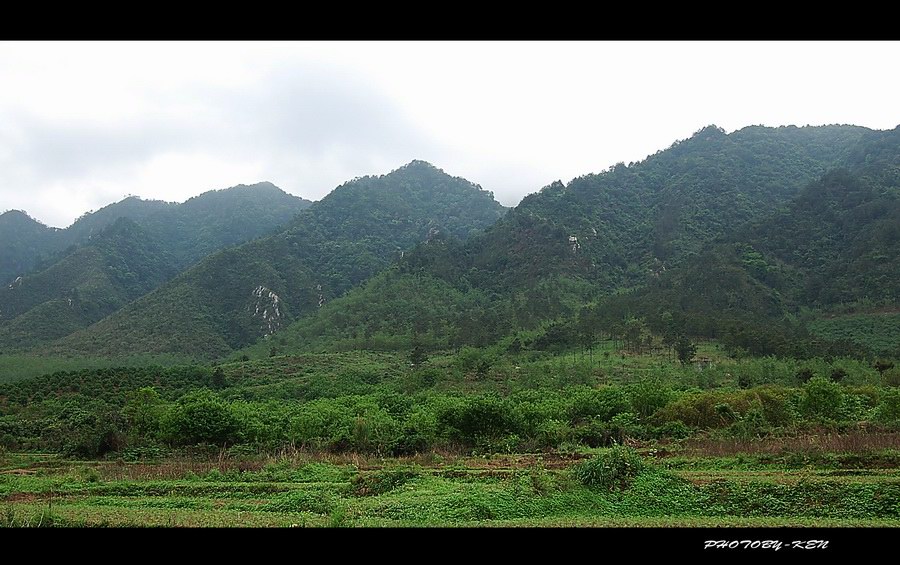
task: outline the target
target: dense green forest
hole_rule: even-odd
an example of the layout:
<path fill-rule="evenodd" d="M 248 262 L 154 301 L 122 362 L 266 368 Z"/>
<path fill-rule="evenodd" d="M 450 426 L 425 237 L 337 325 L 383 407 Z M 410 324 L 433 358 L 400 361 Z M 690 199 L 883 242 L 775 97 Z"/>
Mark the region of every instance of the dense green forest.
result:
<path fill-rule="evenodd" d="M 416 243 L 474 235 L 496 221 L 505 210 L 488 191 L 461 178 L 453 178 L 429 164 L 417 160 L 386 175 L 356 179 L 337 187 L 333 192 L 297 216 L 286 231 L 214 254 L 158 289 L 94 325 L 54 344 L 52 352 L 109 355 L 136 353 L 178 353 L 213 359 L 271 334 L 296 319 L 306 315 L 387 267 Z"/>
<path fill-rule="evenodd" d="M 409 365 L 406 354 L 345 353 L 284 356 L 214 366 L 112 368 L 62 372 L 0 385 L 0 445 L 11 450 L 57 450 L 85 458 L 130 448 L 172 448 L 200 443 L 241 444 L 269 450 L 292 444 L 334 452 L 349 451 L 395 455 L 441 449 L 525 452 L 559 448 L 567 443 L 595 447 L 621 443 L 625 437 L 644 440 L 701 436 L 759 438 L 796 435 L 826 427 L 836 432 L 854 430 L 864 421 L 870 432 L 900 430 L 900 375 L 897 368 L 880 370 L 852 359 L 779 360 L 773 357 L 720 362 L 704 370 L 665 361 L 665 354 L 645 354 L 625 360 L 612 355 L 557 357 L 533 349 L 511 353 L 492 348 L 468 348 L 455 355 L 441 355 Z"/>
<path fill-rule="evenodd" d="M 66 336 L 103 318 L 169 280 L 180 271 L 211 252 L 276 231 L 310 203 L 287 194 L 268 182 L 204 193 L 181 204 L 147 201 L 132 197 L 83 216 L 63 231 L 46 228 L 20 214 L 11 212 L 0 218 L 0 230 L 15 219 L 39 230 L 21 230 L 6 250 L 17 253 L 29 249 L 22 259 L 9 263 L 23 269 L 14 280 L 0 288 L 0 351 L 20 350 Z"/>
<path fill-rule="evenodd" d="M 482 235 L 463 243 L 448 237 L 415 247 L 388 270 L 336 301 L 246 351 L 255 357 L 277 351 L 406 348 L 414 338 L 426 348 L 484 346 L 517 333 L 558 350 L 572 348 L 603 334 L 626 340 L 629 332 L 673 342 L 680 336 L 718 339 L 736 353 L 806 357 L 825 355 L 895 355 L 900 344 L 889 339 L 863 341 L 849 334 L 812 332 L 799 317 L 800 311 L 860 302 L 886 305 L 897 304 L 898 212 L 897 156 L 900 152 L 900 131 L 870 132 L 856 128 L 746 128 L 728 136 L 712 127 L 643 162 L 548 188 L 531 196 Z M 652 222 L 636 216 L 671 209 L 674 186 L 693 191 L 691 201 L 705 209 L 671 234 L 678 252 L 664 258 L 654 252 Z M 590 213 L 605 218 L 593 223 L 620 237 L 583 237 Z M 756 200 L 743 211 L 733 205 L 734 191 L 754 194 Z M 662 172 L 669 175 L 655 192 L 643 179 Z M 806 163 L 807 176 L 797 177 L 798 163 Z M 616 269 L 626 264 L 631 274 Z"/>
<path fill-rule="evenodd" d="M 127 218 L 121 218 L 94 236 L 90 245 L 81 247 L 43 271 L 22 278 L 0 290 L 0 303 L 2 307 L 0 318 L 0 345 L 5 349 L 16 349 L 65 336 L 106 316 L 171 278 L 177 271 L 164 246 L 149 233 Z"/>
<path fill-rule="evenodd" d="M 49 228 L 16 211 L 0 216 L 2 272 L 17 273 L 0 291 L 0 525 L 632 525 L 897 526 L 900 421 L 900 130 L 874 131 L 853 126 L 747 128 L 728 134 L 712 125 L 642 161 L 549 185 L 508 211 L 480 186 L 417 160 L 385 175 L 352 179 L 310 206 L 267 183 L 208 193 L 179 205 L 128 199 L 83 217 L 65 231 Z"/>

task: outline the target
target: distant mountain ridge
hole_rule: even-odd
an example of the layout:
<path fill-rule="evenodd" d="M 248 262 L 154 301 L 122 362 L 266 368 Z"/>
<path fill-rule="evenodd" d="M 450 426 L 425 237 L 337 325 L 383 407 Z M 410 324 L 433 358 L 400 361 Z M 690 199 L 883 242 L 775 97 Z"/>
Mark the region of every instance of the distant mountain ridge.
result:
<path fill-rule="evenodd" d="M 850 288 L 871 288 L 866 296 L 895 301 L 900 267 L 889 259 L 900 254 L 873 241 L 896 241 L 896 211 L 886 204 L 898 183 L 891 181 L 875 181 L 881 188 L 854 189 L 859 196 L 857 231 L 867 235 L 851 247 L 837 242 L 844 220 L 830 220 L 827 211 L 841 207 L 826 188 L 842 177 L 846 186 L 854 186 L 839 171 L 849 167 L 851 176 L 864 184 L 886 176 L 873 170 L 876 158 L 895 164 L 900 153 L 890 140 L 896 132 L 877 132 L 853 126 L 746 128 L 727 135 L 713 125 L 642 162 L 575 179 L 567 185 L 555 183 L 528 197 L 485 233 L 464 243 L 449 242 L 441 246 L 421 246 L 407 253 L 397 265 L 311 318 L 298 321 L 275 339 L 285 351 L 314 347 L 393 347 L 387 344 L 407 344 L 414 333 L 437 347 L 466 344 L 485 345 L 518 328 L 531 329 L 553 319 L 575 319 L 583 305 L 598 303 L 598 323 L 608 329 L 630 315 L 658 319 L 666 312 L 679 316 L 684 329 L 695 335 L 717 336 L 714 315 L 726 320 L 756 320 L 764 327 L 786 315 L 798 301 L 814 306 L 820 303 L 801 298 L 804 282 L 834 291 L 838 272 L 823 266 L 819 275 L 786 256 L 803 250 L 808 257 L 843 257 L 829 265 L 836 267 L 867 259 L 874 277 L 845 283 L 842 301 L 855 298 Z M 782 270 L 763 267 L 768 277 L 750 274 L 766 241 L 782 246 Z M 412 318 L 402 304 L 417 305 L 422 315 Z M 815 202 L 819 211 L 807 209 Z"/>
<path fill-rule="evenodd" d="M 172 352 L 213 358 L 247 345 L 316 309 L 387 267 L 413 245 L 435 238 L 471 236 L 492 225 L 506 211 L 489 192 L 463 178 L 453 177 L 423 161 L 414 161 L 386 175 L 361 177 L 342 184 L 295 218 L 282 233 L 213 254 L 170 282 L 105 319 L 56 343 L 53 350 L 85 353 Z"/>
<path fill-rule="evenodd" d="M 99 320 L 166 281 L 185 268 L 211 252 L 276 231 L 309 205 L 309 201 L 287 194 L 268 182 L 207 192 L 180 204 L 130 197 L 83 216 L 66 229 L 49 228 L 22 213 L 8 212 L 0 218 L 0 232 L 11 233 L 13 237 L 0 243 L 0 255 L 5 254 L 3 265 L 5 272 L 22 272 L 0 287 L 0 351 L 28 347 L 59 338 Z M 30 266 L 30 271 L 19 271 Z"/>
<path fill-rule="evenodd" d="M 800 356 L 825 350 L 796 320 L 799 313 L 861 300 L 894 306 L 898 300 L 900 243 L 900 132 L 839 125 L 812 127 L 747 127 L 729 134 L 712 125 L 644 160 L 546 186 L 507 211 L 477 185 L 417 160 L 386 175 L 361 177 L 345 183 L 301 213 L 279 233 L 210 254 L 190 269 L 90 326 L 60 338 L 41 351 L 70 355 L 179 354 L 211 359 L 251 352 L 255 356 L 302 350 L 404 348 L 415 342 L 431 348 L 489 345 L 517 331 L 531 332 L 538 347 L 577 342 L 594 329 L 618 333 L 626 320 L 639 319 L 651 332 L 720 338 L 729 346 Z"/>

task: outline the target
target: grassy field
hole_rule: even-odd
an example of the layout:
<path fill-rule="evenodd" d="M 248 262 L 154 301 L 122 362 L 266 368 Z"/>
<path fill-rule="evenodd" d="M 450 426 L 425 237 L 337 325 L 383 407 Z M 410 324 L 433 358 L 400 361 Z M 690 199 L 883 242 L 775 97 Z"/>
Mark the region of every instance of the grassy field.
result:
<path fill-rule="evenodd" d="M 896 351 L 900 338 L 900 312 L 888 311 L 886 312 L 846 314 L 823 317 L 809 321 L 809 328 L 811 332 L 823 338 L 831 340 L 850 340 L 867 346 L 876 352 L 891 352 Z"/>
<path fill-rule="evenodd" d="M 186 357 L 169 355 L 139 355 L 124 357 L 63 357 L 59 356 L 18 354 L 0 354 L 0 383 L 18 381 L 60 371 L 75 371 L 83 369 L 95 369 L 115 367 L 141 367 L 150 365 L 169 366 L 191 363 L 191 359 Z"/>
<path fill-rule="evenodd" d="M 430 454 L 416 457 L 384 459 L 351 455 L 308 455 L 300 452 L 265 458 L 171 458 L 152 462 L 70 461 L 54 455 L 6 454 L 0 460 L 0 524 L 18 526 L 246 526 L 250 527 L 517 526 L 612 526 L 616 527 L 773 526 L 900 526 L 900 451 L 884 450 L 859 454 L 822 454 L 810 464 L 763 454 L 722 457 L 687 456 L 663 457 L 645 451 L 643 470 L 623 489 L 591 488 L 579 481 L 574 468 L 603 449 L 580 453 L 475 457 Z"/>

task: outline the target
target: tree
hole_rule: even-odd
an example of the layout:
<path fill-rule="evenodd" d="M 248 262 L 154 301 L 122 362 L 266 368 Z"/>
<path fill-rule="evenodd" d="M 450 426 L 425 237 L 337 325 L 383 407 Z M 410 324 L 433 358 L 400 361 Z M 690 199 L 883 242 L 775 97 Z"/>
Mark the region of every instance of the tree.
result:
<path fill-rule="evenodd" d="M 624 330 L 624 335 L 626 343 L 626 347 L 633 353 L 641 353 L 644 337 L 647 332 L 646 325 L 643 319 L 633 318 L 626 319 Z"/>
<path fill-rule="evenodd" d="M 409 358 L 412 365 L 417 368 L 427 361 L 428 357 L 425 349 L 419 337 L 418 333 L 413 335 L 412 344 L 412 349 Z"/>
<path fill-rule="evenodd" d="M 697 350 L 696 345 L 691 342 L 686 336 L 682 335 L 675 341 L 675 348 L 679 361 L 684 365 L 690 362 Z"/>
<path fill-rule="evenodd" d="M 596 325 L 596 315 L 593 307 L 584 307 L 579 314 L 576 327 L 577 329 L 579 340 L 581 342 L 582 350 L 586 347 L 589 351 L 591 363 L 593 363 L 593 345 L 596 340 L 595 323 Z"/>
<path fill-rule="evenodd" d="M 163 410 L 163 404 L 157 391 L 152 387 L 143 387 L 136 391 L 129 392 L 126 397 L 126 403 L 122 410 L 122 414 L 126 424 L 129 443 L 138 444 L 155 439 L 158 434 Z"/>
<path fill-rule="evenodd" d="M 202 389 L 184 395 L 164 416 L 161 425 L 165 437 L 171 442 L 186 445 L 201 443 L 210 443 L 219 444 L 231 442 L 237 430 L 237 422 L 228 404 L 208 389 Z"/>
<path fill-rule="evenodd" d="M 211 378 L 210 383 L 211 387 L 215 390 L 220 390 L 226 387 L 226 382 L 224 372 L 221 367 L 216 367 L 213 372 Z"/>

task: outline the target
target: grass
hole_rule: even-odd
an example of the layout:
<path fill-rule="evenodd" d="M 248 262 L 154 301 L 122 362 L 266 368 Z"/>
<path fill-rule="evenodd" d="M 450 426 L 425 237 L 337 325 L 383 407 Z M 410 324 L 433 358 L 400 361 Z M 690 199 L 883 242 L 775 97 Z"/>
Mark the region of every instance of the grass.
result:
<path fill-rule="evenodd" d="M 824 316 L 809 322 L 808 326 L 811 332 L 823 338 L 836 341 L 841 340 L 850 340 L 867 346 L 877 353 L 896 351 L 897 345 L 900 341 L 900 312 L 889 311 L 885 312 L 851 314 L 832 316 Z"/>
<path fill-rule="evenodd" d="M 357 463 L 318 461 L 300 457 L 261 461 L 242 470 L 226 465 L 199 474 L 182 461 L 162 461 L 154 465 L 113 462 L 85 463 L 8 454 L 1 459 L 6 470 L 14 464 L 31 474 L 0 473 L 0 514 L 9 526 L 248 526 L 252 527 L 509 526 L 611 526 L 615 527 L 724 526 L 900 526 L 900 473 L 896 467 L 871 469 L 793 468 L 759 454 L 720 459 L 704 457 L 645 458 L 644 468 L 625 488 L 609 490 L 583 486 L 572 469 L 578 459 L 557 459 L 526 455 L 487 457 L 443 457 L 392 459 L 357 458 Z M 167 478 L 160 478 L 159 468 L 167 468 Z M 123 474 L 122 465 L 133 469 Z"/>
<path fill-rule="evenodd" d="M 85 369 L 93 369 L 117 367 L 141 367 L 151 365 L 157 365 L 165 367 L 189 363 L 193 360 L 183 356 L 167 355 L 139 355 L 119 357 L 81 357 L 23 354 L 2 354 L 0 358 L 0 383 L 7 382 L 13 382 L 61 371 L 75 371 Z"/>

